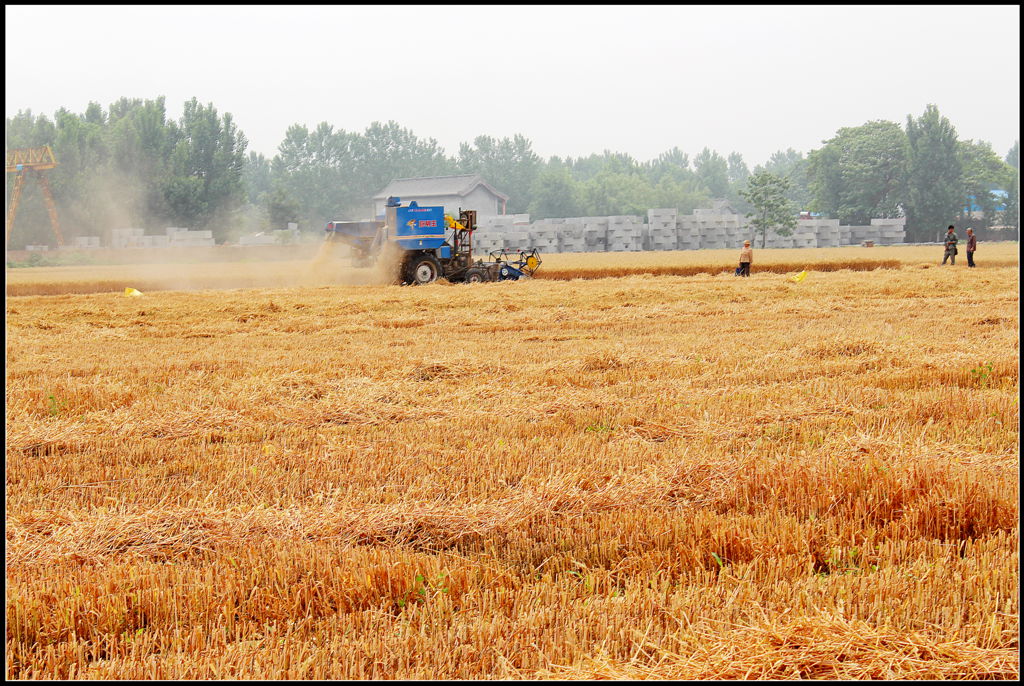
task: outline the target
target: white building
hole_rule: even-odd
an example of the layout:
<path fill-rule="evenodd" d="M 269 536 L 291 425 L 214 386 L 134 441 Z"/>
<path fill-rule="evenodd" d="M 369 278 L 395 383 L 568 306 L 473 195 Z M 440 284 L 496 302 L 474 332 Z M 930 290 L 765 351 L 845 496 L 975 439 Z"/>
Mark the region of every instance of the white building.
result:
<path fill-rule="evenodd" d="M 394 196 L 399 198 L 403 206 L 407 206 L 412 200 L 423 206 L 444 206 L 446 213 L 457 218 L 459 209 L 476 210 L 478 218 L 489 216 L 504 215 L 509 196 L 495 189 L 478 174 L 396 179 L 391 181 L 386 187 L 373 197 L 374 216 L 383 219 L 387 197 Z"/>

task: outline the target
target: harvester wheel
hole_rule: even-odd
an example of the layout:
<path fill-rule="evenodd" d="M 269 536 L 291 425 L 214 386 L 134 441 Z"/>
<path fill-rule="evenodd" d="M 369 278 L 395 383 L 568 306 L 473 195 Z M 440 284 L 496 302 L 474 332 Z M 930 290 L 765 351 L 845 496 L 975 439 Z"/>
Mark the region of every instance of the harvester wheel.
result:
<path fill-rule="evenodd" d="M 465 279 L 466 283 L 480 283 L 489 281 L 489 275 L 486 270 L 475 268 L 471 268 L 466 272 Z"/>
<path fill-rule="evenodd" d="M 406 275 L 406 281 L 411 284 L 420 285 L 430 283 L 436 281 L 439 277 L 441 272 L 439 263 L 432 255 L 420 255 L 411 259 L 407 262 Z"/>

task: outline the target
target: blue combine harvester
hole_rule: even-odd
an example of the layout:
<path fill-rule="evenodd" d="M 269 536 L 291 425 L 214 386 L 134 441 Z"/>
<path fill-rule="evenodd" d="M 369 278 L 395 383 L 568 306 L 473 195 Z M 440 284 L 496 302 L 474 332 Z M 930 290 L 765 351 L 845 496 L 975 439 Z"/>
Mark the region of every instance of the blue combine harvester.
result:
<path fill-rule="evenodd" d="M 535 249 L 515 251 L 503 250 L 490 252 L 490 261 L 472 261 L 472 235 L 476 228 L 476 211 L 460 209 L 458 221 L 446 214 L 443 207 L 421 207 L 414 201 L 403 207 L 397 197 L 388 197 L 384 221 L 333 221 L 328 223 L 325 232 L 327 241 L 349 244 L 357 266 L 371 266 L 384 256 L 394 257 L 398 267 L 397 282 L 411 284 L 427 284 L 442 277 L 454 282 L 475 282 L 513 280 L 532 276 L 541 263 L 539 253 Z"/>

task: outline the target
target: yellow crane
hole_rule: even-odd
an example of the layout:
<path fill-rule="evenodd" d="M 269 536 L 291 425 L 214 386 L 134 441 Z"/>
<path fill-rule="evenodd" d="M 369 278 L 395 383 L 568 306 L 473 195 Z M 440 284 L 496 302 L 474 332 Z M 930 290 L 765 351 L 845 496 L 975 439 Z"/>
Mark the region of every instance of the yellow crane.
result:
<path fill-rule="evenodd" d="M 21 194 L 24 187 L 26 174 L 30 172 L 39 180 L 58 247 L 63 247 L 64 243 L 49 182 L 44 172 L 58 166 L 50 146 L 39 147 L 9 150 L 6 154 L 6 173 L 17 173 L 11 197 L 6 226 L 5 246 L 8 241 L 15 219 Z"/>

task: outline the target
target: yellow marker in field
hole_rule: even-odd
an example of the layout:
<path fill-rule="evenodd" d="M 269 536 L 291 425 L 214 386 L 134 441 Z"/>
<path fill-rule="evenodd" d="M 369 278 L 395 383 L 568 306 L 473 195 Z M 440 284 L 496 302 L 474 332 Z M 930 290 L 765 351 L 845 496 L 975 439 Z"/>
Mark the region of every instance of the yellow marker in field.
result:
<path fill-rule="evenodd" d="M 124 292 L 124 296 L 129 297 L 139 297 L 143 295 L 141 292 L 133 288 L 126 287 Z"/>
<path fill-rule="evenodd" d="M 793 283 L 798 283 L 805 279 L 807 275 L 807 271 L 805 270 L 792 277 L 790 277 L 790 281 L 795 282 Z"/>

